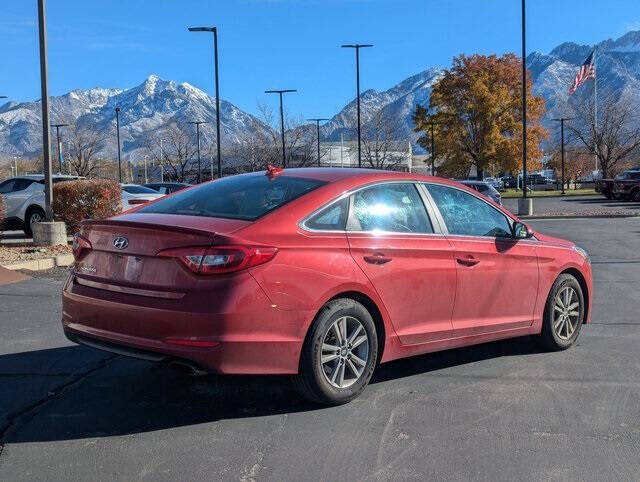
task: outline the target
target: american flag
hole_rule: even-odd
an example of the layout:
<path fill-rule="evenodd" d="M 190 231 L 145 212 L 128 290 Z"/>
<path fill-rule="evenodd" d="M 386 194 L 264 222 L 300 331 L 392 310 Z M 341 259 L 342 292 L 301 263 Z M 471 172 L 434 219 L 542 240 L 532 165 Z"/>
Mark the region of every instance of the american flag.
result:
<path fill-rule="evenodd" d="M 580 69 L 576 76 L 570 89 L 569 90 L 569 94 L 574 93 L 581 84 L 588 79 L 591 78 L 595 79 L 596 75 L 595 60 L 595 56 L 593 51 L 580 68 Z"/>

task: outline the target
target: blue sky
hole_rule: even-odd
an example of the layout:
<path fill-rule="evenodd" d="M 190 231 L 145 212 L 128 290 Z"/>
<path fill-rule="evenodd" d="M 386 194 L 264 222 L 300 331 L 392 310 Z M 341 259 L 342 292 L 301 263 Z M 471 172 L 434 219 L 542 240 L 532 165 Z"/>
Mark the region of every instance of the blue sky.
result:
<path fill-rule="evenodd" d="M 48 10 L 50 93 L 55 96 L 76 88 L 107 87 L 130 87 L 140 83 L 152 72 L 168 80 L 187 81 L 213 94 L 211 35 L 188 33 L 187 25 L 217 25 L 220 30 L 220 79 L 221 97 L 252 113 L 258 102 L 275 103 L 277 97 L 262 94 L 266 88 L 297 88 L 299 92 L 286 97 L 287 110 L 303 117 L 330 117 L 355 95 L 354 51 L 338 48 L 341 43 L 374 43 L 375 47 L 361 52 L 361 88 L 387 89 L 404 78 L 433 66 L 449 66 L 453 56 L 463 53 L 489 53 L 520 52 L 520 0 L 162 0 L 48 0 Z M 570 2 L 554 0 L 528 0 L 528 50 L 546 52 L 565 40 L 590 44 L 640 28 L 640 1 L 621 0 Z M 0 93 L 20 102 L 39 98 L 39 75 L 36 0 L 10 0 L 3 2 L 0 19 Z"/>

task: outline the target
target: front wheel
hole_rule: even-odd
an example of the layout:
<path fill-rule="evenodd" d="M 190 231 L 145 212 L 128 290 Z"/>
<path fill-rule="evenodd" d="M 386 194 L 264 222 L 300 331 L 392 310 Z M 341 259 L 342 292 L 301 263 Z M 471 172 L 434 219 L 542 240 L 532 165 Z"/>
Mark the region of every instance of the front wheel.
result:
<path fill-rule="evenodd" d="M 546 303 L 540 340 L 545 348 L 555 351 L 567 349 L 574 344 L 578 337 L 585 317 L 585 309 L 584 296 L 580 285 L 575 277 L 569 274 L 562 274 L 554 282 Z"/>
<path fill-rule="evenodd" d="M 374 322 L 369 312 L 363 305 L 352 299 L 337 299 L 329 302 L 322 308 L 311 328 L 303 347 L 301 358 L 299 374 L 294 377 L 294 384 L 302 396 L 314 402 L 330 405 L 336 405 L 346 403 L 354 399 L 365 389 L 371 378 L 377 361 L 378 349 L 378 340 Z"/>

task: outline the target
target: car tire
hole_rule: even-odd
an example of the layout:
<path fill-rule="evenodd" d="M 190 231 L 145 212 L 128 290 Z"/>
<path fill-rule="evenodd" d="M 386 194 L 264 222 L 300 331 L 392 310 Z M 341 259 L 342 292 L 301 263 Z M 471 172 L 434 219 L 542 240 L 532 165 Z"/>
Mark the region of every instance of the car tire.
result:
<path fill-rule="evenodd" d="M 26 235 L 30 237 L 33 233 L 32 228 L 32 224 L 43 221 L 46 217 L 44 212 L 41 208 L 37 207 L 32 207 L 27 210 L 25 218 L 24 227 L 24 231 Z"/>
<path fill-rule="evenodd" d="M 338 405 L 346 403 L 356 398 L 364 391 L 370 380 L 377 363 L 378 351 L 378 339 L 375 324 L 369 311 L 361 304 L 353 299 L 342 298 L 330 301 L 320 310 L 307 335 L 301 354 L 299 372 L 293 379 L 295 388 L 306 399 L 323 405 Z"/>
<path fill-rule="evenodd" d="M 584 295 L 580 284 L 574 276 L 564 273 L 557 278 L 552 287 L 546 302 L 541 333 L 538 338 L 543 348 L 553 351 L 565 350 L 574 344 L 578 338 L 585 315 L 585 308 Z"/>
<path fill-rule="evenodd" d="M 630 195 L 630 200 L 634 202 L 640 202 L 640 188 L 636 188 Z"/>

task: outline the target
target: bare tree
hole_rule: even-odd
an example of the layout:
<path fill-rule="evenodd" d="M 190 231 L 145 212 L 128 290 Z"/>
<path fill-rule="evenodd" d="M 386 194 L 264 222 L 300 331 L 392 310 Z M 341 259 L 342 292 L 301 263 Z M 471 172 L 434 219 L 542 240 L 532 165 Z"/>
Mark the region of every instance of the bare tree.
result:
<path fill-rule="evenodd" d="M 605 178 L 615 175 L 629 160 L 630 156 L 637 152 L 640 147 L 640 127 L 637 122 L 633 122 L 634 115 L 629 105 L 622 102 L 616 102 L 613 98 L 599 104 L 599 114 L 596 127 L 594 104 L 590 104 L 578 112 L 578 119 L 568 127 L 573 136 L 577 139 L 591 152 L 597 157 L 599 166 Z"/>
<path fill-rule="evenodd" d="M 264 169 L 270 164 L 279 166 L 282 162 L 282 146 L 279 117 L 275 115 L 273 109 L 263 104 L 258 104 L 258 118 L 252 122 L 248 129 L 244 130 L 237 142 L 233 144 L 228 153 L 233 163 L 232 172 L 250 172 Z M 292 117 L 285 112 L 285 151 L 288 167 L 300 167 L 309 165 L 315 162 L 315 138 L 313 134 L 314 130 L 309 125 L 304 126 L 301 119 Z"/>
<path fill-rule="evenodd" d="M 93 127 L 76 121 L 70 122 L 67 135 L 68 143 L 69 157 L 66 164 L 69 172 L 80 176 L 91 177 L 96 175 L 104 163 L 98 156 L 99 152 L 102 150 L 105 138 L 105 133 L 97 130 Z"/>
<path fill-rule="evenodd" d="M 183 129 L 175 122 L 171 122 L 163 127 L 151 133 L 147 138 L 145 144 L 145 148 L 151 160 L 163 166 L 165 178 L 179 182 L 188 182 L 195 180 L 197 168 L 194 172 L 193 157 L 196 151 L 196 147 L 193 140 L 192 136 Z"/>
<path fill-rule="evenodd" d="M 367 117 L 361 126 L 362 162 L 372 168 L 395 170 L 400 168 L 407 157 L 407 150 L 410 139 L 403 135 L 403 130 L 400 121 L 383 108 L 380 108 Z M 357 157 L 357 143 L 355 152 Z"/>

